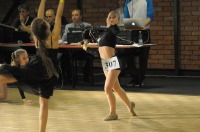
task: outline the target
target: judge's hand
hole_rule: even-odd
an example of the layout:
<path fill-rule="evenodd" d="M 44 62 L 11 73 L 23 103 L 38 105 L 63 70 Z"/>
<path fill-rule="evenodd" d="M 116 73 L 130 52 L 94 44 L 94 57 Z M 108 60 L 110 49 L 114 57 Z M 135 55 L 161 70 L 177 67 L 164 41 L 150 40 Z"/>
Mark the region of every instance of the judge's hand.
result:
<path fill-rule="evenodd" d="M 114 25 L 117 25 L 118 23 L 118 18 L 113 18 L 115 19 L 107 19 L 107 27 Z"/>
<path fill-rule="evenodd" d="M 24 16 L 20 14 L 20 20 L 21 24 L 24 24 L 25 22 L 25 20 Z"/>

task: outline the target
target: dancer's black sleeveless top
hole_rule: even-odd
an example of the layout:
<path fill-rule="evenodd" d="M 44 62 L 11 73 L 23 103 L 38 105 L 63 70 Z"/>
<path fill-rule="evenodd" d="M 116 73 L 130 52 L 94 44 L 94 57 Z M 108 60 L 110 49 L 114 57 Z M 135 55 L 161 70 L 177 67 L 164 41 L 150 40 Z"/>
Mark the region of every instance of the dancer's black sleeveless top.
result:
<path fill-rule="evenodd" d="M 106 46 L 110 47 L 115 48 L 116 44 L 117 38 L 116 34 L 119 33 L 119 29 L 117 25 L 113 25 L 108 28 L 106 28 L 106 29 L 101 37 L 100 41 L 99 42 L 99 46 L 101 47 L 102 46 Z"/>
<path fill-rule="evenodd" d="M 53 76 L 49 78 L 45 67 L 44 67 L 42 59 L 39 55 L 38 52 L 39 49 L 37 49 L 37 53 L 36 54 L 25 67 L 21 68 L 15 66 L 5 65 L 1 66 L 0 69 L 0 74 L 3 74 L 9 76 L 13 76 L 19 82 L 20 88 L 21 89 L 26 92 L 33 94 L 38 95 L 47 99 L 49 99 L 53 94 L 53 90 L 57 79 L 53 74 Z M 56 70 L 58 71 L 59 67 L 58 66 L 58 62 L 57 57 L 58 49 L 46 49 L 48 56 L 51 60 Z"/>

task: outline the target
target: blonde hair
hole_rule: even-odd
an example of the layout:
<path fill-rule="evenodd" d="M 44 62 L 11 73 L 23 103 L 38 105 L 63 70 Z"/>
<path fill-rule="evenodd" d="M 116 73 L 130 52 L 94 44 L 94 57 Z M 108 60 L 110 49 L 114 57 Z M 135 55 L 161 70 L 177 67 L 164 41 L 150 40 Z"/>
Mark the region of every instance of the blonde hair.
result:
<path fill-rule="evenodd" d="M 120 19 L 120 14 L 116 11 L 110 11 L 109 14 L 115 14 L 118 20 Z"/>
<path fill-rule="evenodd" d="M 24 53 L 27 53 L 27 51 L 23 49 L 19 49 L 15 51 L 11 54 L 11 65 L 14 66 L 19 66 L 20 68 L 19 56 Z"/>

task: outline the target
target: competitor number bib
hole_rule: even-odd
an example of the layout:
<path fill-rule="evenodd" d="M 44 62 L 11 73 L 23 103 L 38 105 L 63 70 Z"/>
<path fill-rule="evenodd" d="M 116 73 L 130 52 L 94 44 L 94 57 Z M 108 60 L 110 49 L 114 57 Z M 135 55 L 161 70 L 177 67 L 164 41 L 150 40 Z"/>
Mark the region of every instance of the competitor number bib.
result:
<path fill-rule="evenodd" d="M 110 70 L 119 69 L 120 67 L 118 59 L 115 55 L 114 57 L 107 59 L 101 59 L 101 63 L 102 63 L 103 70 Z"/>

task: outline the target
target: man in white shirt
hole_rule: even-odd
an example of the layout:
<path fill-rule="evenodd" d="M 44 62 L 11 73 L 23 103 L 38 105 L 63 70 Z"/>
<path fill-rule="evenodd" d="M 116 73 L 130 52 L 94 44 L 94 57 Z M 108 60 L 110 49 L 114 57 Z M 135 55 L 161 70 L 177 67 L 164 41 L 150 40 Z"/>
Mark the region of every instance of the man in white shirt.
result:
<path fill-rule="evenodd" d="M 144 22 L 144 29 L 142 30 L 134 30 L 134 33 L 137 39 L 138 35 L 139 37 L 139 32 L 143 33 L 142 34 L 143 42 L 144 44 L 151 43 L 150 32 L 150 24 L 153 20 L 154 14 L 154 10 L 152 0 L 127 0 L 125 1 L 124 12 L 124 18 L 142 18 Z M 129 68 L 132 75 L 132 79 L 131 81 L 127 86 L 135 87 L 139 86 L 143 86 L 143 82 L 145 78 L 145 76 L 147 69 L 148 59 L 150 47 L 145 47 L 138 49 L 134 49 L 130 50 L 128 55 L 127 56 L 127 64 Z M 140 69 L 136 68 L 136 65 L 134 59 L 132 59 L 134 55 L 137 51 L 138 52 L 139 60 L 139 65 Z M 132 40 L 136 42 L 139 40 Z M 139 49 L 139 53 L 138 51 Z"/>
<path fill-rule="evenodd" d="M 118 0 L 119 7 L 120 8 L 116 9 L 117 14 L 118 13 L 120 17 L 118 25 L 121 26 L 125 25 L 124 24 L 124 8 L 125 0 Z"/>

